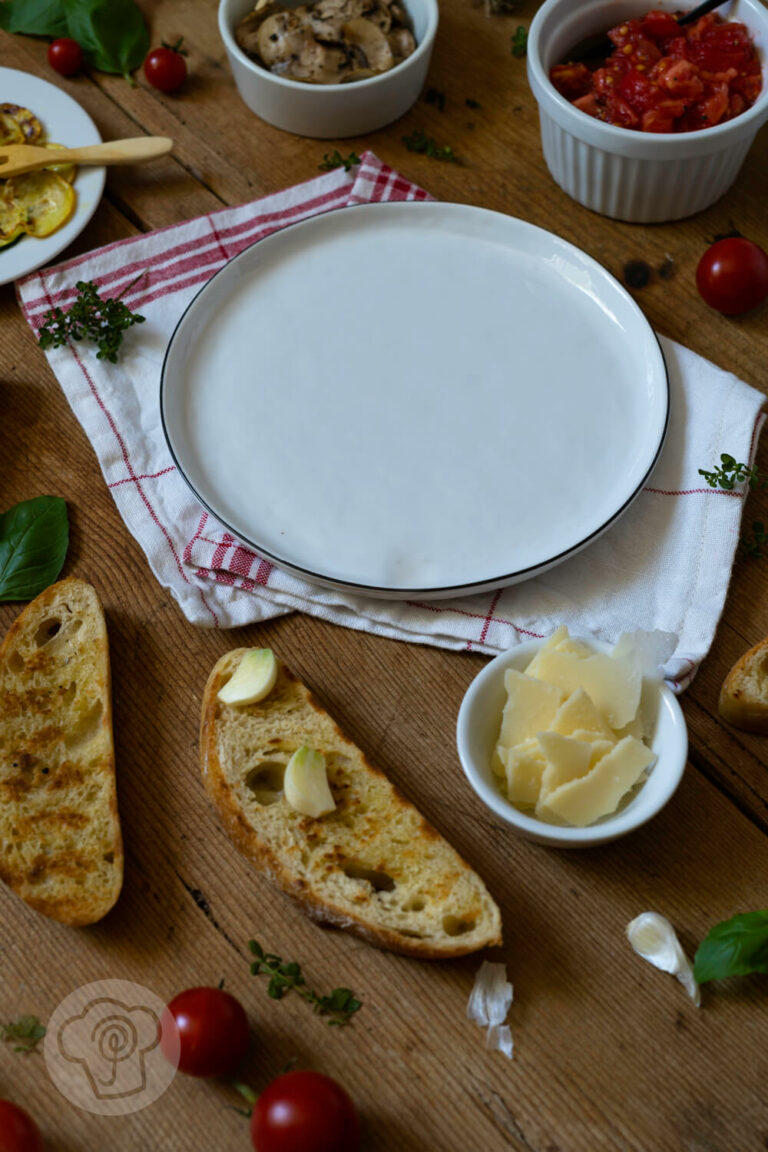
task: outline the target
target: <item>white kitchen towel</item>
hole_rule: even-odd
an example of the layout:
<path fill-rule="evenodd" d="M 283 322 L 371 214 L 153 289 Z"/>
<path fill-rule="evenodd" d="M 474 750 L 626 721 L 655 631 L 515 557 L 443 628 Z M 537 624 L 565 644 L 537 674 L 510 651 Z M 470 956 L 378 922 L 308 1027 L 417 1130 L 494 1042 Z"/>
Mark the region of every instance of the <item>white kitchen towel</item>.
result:
<path fill-rule="evenodd" d="M 660 628 L 678 634 L 678 647 L 665 672 L 681 688 L 688 682 L 710 646 L 723 607 L 739 537 L 744 492 L 709 488 L 697 470 L 714 467 L 723 451 L 750 463 L 762 422 L 763 395 L 680 345 L 660 338 L 670 375 L 671 417 L 665 447 L 648 484 L 622 519 L 583 552 L 536 578 L 495 592 L 439 601 L 386 601 L 320 588 L 290 576 L 242 545 L 199 505 L 173 464 L 162 430 L 159 407 L 159 383 L 164 352 L 179 317 L 206 280 L 239 251 L 278 228 L 321 212 L 370 201 L 431 199 L 428 194 L 367 153 L 349 173 L 341 168 L 275 195 L 123 241 L 30 275 L 17 284 L 19 302 L 35 333 L 51 306 L 67 308 L 76 298 L 76 281 L 96 281 L 103 296 L 119 296 L 147 319 L 128 332 L 117 365 L 97 359 L 95 347 L 83 342 L 48 351 L 49 363 L 96 452 L 107 483 L 128 528 L 141 545 L 157 579 L 173 593 L 187 619 L 198 625 L 227 628 L 265 620 L 297 609 L 345 626 L 394 638 L 493 654 L 566 624 L 573 633 L 613 640 L 624 630 Z"/>

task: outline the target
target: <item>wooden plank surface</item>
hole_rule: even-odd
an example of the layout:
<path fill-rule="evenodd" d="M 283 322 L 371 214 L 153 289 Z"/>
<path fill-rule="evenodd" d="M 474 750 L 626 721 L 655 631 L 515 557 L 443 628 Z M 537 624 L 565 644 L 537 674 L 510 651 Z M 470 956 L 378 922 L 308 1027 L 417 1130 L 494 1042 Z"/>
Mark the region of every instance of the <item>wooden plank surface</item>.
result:
<path fill-rule="evenodd" d="M 623 935 L 628 920 L 649 907 L 669 915 L 690 952 L 717 920 L 766 904 L 768 801 L 766 740 L 728 730 L 716 717 L 722 675 L 745 648 L 768 633 L 766 562 L 739 556 L 714 648 L 682 702 L 691 734 L 691 763 L 677 796 L 655 821 L 625 841 L 581 854 L 550 851 L 518 840 L 479 804 L 460 772 L 454 741 L 455 716 L 465 688 L 484 663 L 482 657 L 387 641 L 298 615 L 231 633 L 197 630 L 184 620 L 170 595 L 158 586 L 116 511 L 91 449 L 18 310 L 11 285 L 0 290 L 0 508 L 47 491 L 67 498 L 73 537 L 65 571 L 93 581 L 106 607 L 111 642 L 120 806 L 127 851 L 125 888 L 116 909 L 97 927 L 72 931 L 41 918 L 0 889 L 0 1020 L 31 1012 L 45 1019 L 76 985 L 106 977 L 137 980 L 165 1000 L 184 987 L 224 980 L 247 1008 L 255 1039 L 243 1076 L 259 1088 L 291 1061 L 327 1072 L 345 1084 L 363 1113 L 365 1151 L 404 1152 L 514 1149 L 520 1152 L 755 1152 L 768 1146 L 766 983 L 755 978 L 704 989 L 704 1008 L 696 1010 L 677 983 L 635 958 Z M 521 62 L 508 50 L 515 25 L 529 23 L 537 5 L 524 1 L 511 16 L 492 17 L 470 0 L 445 0 L 429 83 L 446 93 L 445 111 L 422 99 L 400 122 L 363 140 L 313 141 L 282 134 L 253 118 L 235 93 L 216 28 L 216 5 L 185 0 L 144 1 L 154 43 L 183 33 L 190 50 L 190 82 L 172 98 L 101 75 L 56 81 L 85 107 L 106 138 L 145 132 L 174 136 L 175 155 L 148 168 L 110 171 L 104 200 L 74 252 L 258 196 L 314 175 L 325 151 L 369 148 L 441 199 L 484 205 L 553 230 L 591 253 L 621 280 L 628 260 L 645 261 L 650 281 L 634 295 L 653 325 L 767 392 L 767 309 L 729 320 L 706 309 L 696 294 L 693 275 L 700 254 L 712 238 L 735 227 L 767 247 L 768 130 L 762 130 L 733 191 L 706 213 L 674 225 L 630 226 L 595 216 L 571 201 L 550 180 L 541 155 L 536 111 Z M 207 672 L 222 652 L 240 645 L 272 645 L 313 689 L 350 734 L 480 871 L 503 910 L 506 943 L 492 958 L 505 960 L 517 995 L 509 1018 L 517 1047 L 514 1061 L 485 1051 L 482 1032 L 464 1016 L 479 958 L 429 965 L 380 953 L 345 935 L 318 930 L 250 868 L 224 837 L 201 789 L 197 755 L 197 716 Z M 75 1109 L 50 1086 L 40 1053 L 18 1058 L 1 1046 L 0 1097 L 11 1097 L 38 1116 L 48 1151 L 247 1149 L 247 1128 L 230 1087 L 178 1077 L 156 1105 L 124 1118 L 101 1118 Z M 247 940 L 252 936 L 301 965 L 320 989 L 348 983 L 365 1003 L 349 1029 L 332 1030 L 295 997 L 275 1003 L 248 970 Z M 42 42 L 0 34 L 0 63 L 51 79 Z M 401 138 L 418 127 L 453 147 L 463 164 L 441 164 L 407 151 Z M 746 516 L 768 518 L 768 495 L 752 494 Z M 5 632 L 19 608 L 0 604 L 0 629 Z M 768 445 L 762 444 L 758 464 L 768 473 Z"/>

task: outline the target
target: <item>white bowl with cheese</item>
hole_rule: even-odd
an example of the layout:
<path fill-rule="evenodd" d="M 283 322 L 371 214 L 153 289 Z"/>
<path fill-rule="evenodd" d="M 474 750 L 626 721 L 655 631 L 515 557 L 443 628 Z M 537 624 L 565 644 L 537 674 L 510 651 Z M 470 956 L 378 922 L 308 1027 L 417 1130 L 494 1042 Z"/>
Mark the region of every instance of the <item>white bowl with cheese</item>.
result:
<path fill-rule="evenodd" d="M 457 743 L 460 760 L 470 784 L 485 805 L 523 837 L 545 845 L 564 848 L 589 847 L 612 841 L 642 826 L 664 807 L 676 790 L 685 769 L 688 745 L 685 719 L 676 698 L 662 680 L 640 677 L 644 729 L 642 744 L 647 745 L 649 764 L 612 813 L 601 816 L 584 826 L 573 826 L 544 806 L 538 809 L 547 816 L 537 815 L 534 805 L 513 803 L 505 794 L 508 784 L 499 760 L 495 761 L 508 694 L 507 669 L 514 669 L 513 687 L 521 682 L 517 674 L 525 673 L 549 642 L 542 639 L 525 642 L 492 660 L 473 681 L 465 695 L 458 716 Z M 616 777 L 630 765 L 632 750 L 636 756 L 640 742 L 625 735 L 630 726 L 620 725 L 620 732 L 608 730 L 602 747 L 610 751 L 617 770 L 585 771 L 574 789 L 572 780 L 558 795 L 580 806 L 582 815 L 591 803 L 599 802 L 602 788 L 614 786 Z M 613 647 L 598 640 L 575 640 L 565 637 L 587 655 L 609 655 Z M 553 739 L 546 722 L 544 744 L 567 746 L 557 734 Z M 609 694 L 617 689 L 608 682 L 603 686 Z M 569 698 L 570 689 L 560 693 L 563 703 Z M 589 795 L 583 785 L 589 775 Z M 581 745 L 587 738 L 586 734 L 575 742 Z M 552 803 L 552 790 L 546 799 Z"/>

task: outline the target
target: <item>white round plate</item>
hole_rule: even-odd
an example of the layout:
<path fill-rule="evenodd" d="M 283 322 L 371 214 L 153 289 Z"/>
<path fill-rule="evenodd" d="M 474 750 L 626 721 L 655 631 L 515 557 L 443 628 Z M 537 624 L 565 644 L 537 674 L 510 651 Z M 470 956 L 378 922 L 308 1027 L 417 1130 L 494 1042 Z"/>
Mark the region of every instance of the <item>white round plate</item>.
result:
<path fill-rule="evenodd" d="M 46 140 L 70 147 L 101 143 L 101 137 L 93 121 L 74 99 L 53 84 L 21 71 L 0 67 L 0 103 L 14 103 L 30 109 L 42 123 Z M 0 285 L 14 281 L 49 262 L 73 242 L 91 219 L 101 198 L 105 181 L 105 168 L 78 168 L 74 185 L 77 196 L 77 204 L 73 215 L 65 225 L 45 238 L 24 236 L 16 243 L 5 249 L 0 248 Z"/>
<path fill-rule="evenodd" d="M 668 385 L 664 360 L 654 333 L 628 293 L 592 258 L 550 233 L 508 216 L 458 204 L 390 203 L 345 208 L 295 224 L 257 243 L 230 261 L 197 295 L 175 329 L 162 370 L 161 409 L 168 445 L 183 475 L 202 503 L 238 537 L 283 568 L 316 583 L 392 598 L 439 597 L 500 587 L 529 577 L 567 558 L 608 528 L 636 496 L 656 462 L 668 421 Z"/>

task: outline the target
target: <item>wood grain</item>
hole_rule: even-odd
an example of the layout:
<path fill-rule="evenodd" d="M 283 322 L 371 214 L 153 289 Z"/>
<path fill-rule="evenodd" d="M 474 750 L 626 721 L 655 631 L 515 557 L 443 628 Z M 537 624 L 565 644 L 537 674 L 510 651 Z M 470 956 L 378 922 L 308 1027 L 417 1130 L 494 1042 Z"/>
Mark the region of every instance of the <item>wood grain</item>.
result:
<path fill-rule="evenodd" d="M 708 987 L 697 1011 L 676 982 L 639 961 L 624 939 L 626 923 L 652 907 L 671 917 L 690 953 L 715 921 L 764 904 L 768 869 L 768 744 L 722 725 L 715 710 L 721 678 L 744 649 L 768 633 L 768 564 L 739 555 L 716 644 L 683 701 L 691 739 L 691 762 L 678 794 L 659 818 L 625 841 L 584 853 L 557 853 L 518 840 L 479 804 L 460 771 L 454 741 L 456 709 L 483 658 L 389 641 L 296 615 L 229 633 L 195 630 L 152 578 L 140 548 L 127 533 L 101 477 L 96 458 L 6 287 L 0 289 L 0 509 L 46 491 L 66 497 L 73 526 L 66 572 L 92 580 L 105 603 L 111 642 L 120 802 L 127 851 L 126 888 L 113 914 L 94 928 L 73 931 L 45 920 L 0 889 L 0 1020 L 32 1012 L 45 1019 L 74 986 L 108 976 L 138 981 L 166 1000 L 182 988 L 224 980 L 248 1010 L 255 1040 L 242 1077 L 260 1088 L 292 1059 L 344 1082 L 364 1116 L 364 1152 L 497 1152 L 755 1152 L 768 1146 L 765 1058 L 768 1042 L 765 980 L 754 978 Z M 443 200 L 480 204 L 555 231 L 592 254 L 621 280 L 632 259 L 648 265 L 648 284 L 633 294 L 653 325 L 767 392 L 768 312 L 728 320 L 705 308 L 692 280 L 699 256 L 713 236 L 736 228 L 767 247 L 768 129 L 761 131 L 736 185 L 720 203 L 693 219 L 672 225 L 632 226 L 598 217 L 569 200 L 551 181 L 541 156 L 536 108 L 520 61 L 509 53 L 514 28 L 530 22 L 537 5 L 526 0 L 510 16 L 491 17 L 473 0 L 445 0 L 429 84 L 445 93 L 445 111 L 423 98 L 399 123 L 362 140 L 314 141 L 283 134 L 256 120 L 235 93 L 216 28 L 216 4 L 181 0 L 144 1 L 154 43 L 184 34 L 190 53 L 189 83 L 174 97 L 99 74 L 55 81 L 88 110 L 106 139 L 145 133 L 174 137 L 175 155 L 144 168 L 109 171 L 105 198 L 73 252 L 263 195 L 315 175 L 325 151 L 369 148 Z M 274 645 L 354 738 L 483 875 L 502 908 L 507 943 L 493 958 L 505 960 L 517 992 L 510 1019 L 517 1048 L 513 1062 L 485 1050 L 483 1033 L 464 1014 L 479 958 L 425 965 L 375 951 L 349 937 L 317 929 L 242 860 L 219 829 L 200 784 L 197 748 L 198 707 L 209 668 L 228 647 Z M 11 1097 L 37 1115 L 49 1152 L 246 1150 L 249 1136 L 232 1088 L 178 1077 L 156 1105 L 124 1118 L 99 1118 L 75 1109 L 50 1086 L 41 1053 L 16 1058 L 5 1044 L 0 1047 L 0 1097 Z M 310 982 L 322 990 L 348 983 L 365 1006 L 347 1030 L 330 1029 L 297 998 L 270 1001 L 263 979 L 250 976 L 247 941 L 254 936 L 283 956 L 300 960 Z M 0 34 L 0 63 L 50 78 L 43 42 Z M 462 164 L 442 164 L 407 151 L 402 138 L 419 127 L 454 149 Z M 768 495 L 754 493 L 747 503 L 746 519 L 768 518 Z M 0 604 L 0 630 L 8 629 L 18 606 Z M 762 443 L 757 461 L 768 474 L 768 444 Z"/>

